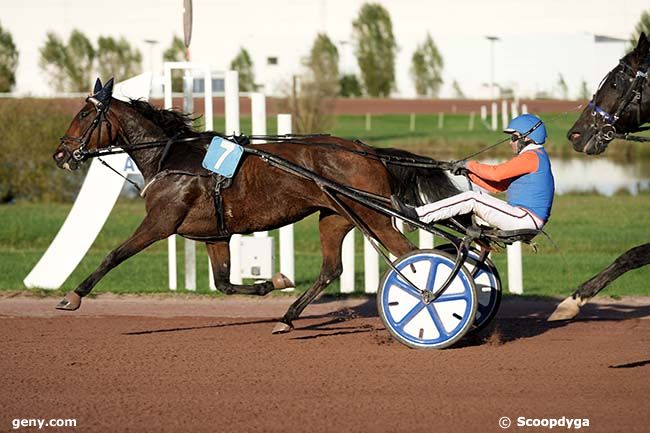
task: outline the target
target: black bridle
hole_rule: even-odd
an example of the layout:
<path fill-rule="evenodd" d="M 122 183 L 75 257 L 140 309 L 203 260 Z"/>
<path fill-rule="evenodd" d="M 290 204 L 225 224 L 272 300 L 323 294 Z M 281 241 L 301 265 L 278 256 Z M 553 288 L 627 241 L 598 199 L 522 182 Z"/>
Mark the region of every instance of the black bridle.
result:
<path fill-rule="evenodd" d="M 588 105 L 592 110 L 592 117 L 593 121 L 590 126 L 595 133 L 597 147 L 604 148 L 615 138 L 632 141 L 650 141 L 649 138 L 629 135 L 632 133 L 644 131 L 650 128 L 641 126 L 644 122 L 642 121 L 641 110 L 644 88 L 647 81 L 650 64 L 650 54 L 635 73 L 633 68 L 622 59 L 619 62 L 620 68 L 616 68 L 607 74 L 592 99 Z M 596 104 L 597 96 L 602 90 L 604 84 L 613 73 L 615 73 L 615 86 L 623 86 L 629 83 L 613 112 L 609 112 Z M 624 133 L 617 132 L 616 123 L 631 104 L 636 104 L 636 126 Z M 602 119 L 601 125 L 596 119 Z"/>

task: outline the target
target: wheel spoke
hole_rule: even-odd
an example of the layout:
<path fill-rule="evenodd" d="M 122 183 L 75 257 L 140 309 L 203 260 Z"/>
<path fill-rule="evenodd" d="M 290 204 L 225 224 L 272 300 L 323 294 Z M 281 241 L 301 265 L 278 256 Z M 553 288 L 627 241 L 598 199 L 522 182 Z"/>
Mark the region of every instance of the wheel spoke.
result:
<path fill-rule="evenodd" d="M 446 331 L 444 326 L 436 310 L 435 309 L 434 304 L 428 304 L 427 309 L 434 323 L 440 334 L 446 336 L 444 337 L 448 337 L 450 334 Z"/>
<path fill-rule="evenodd" d="M 420 299 L 421 299 L 421 293 L 418 291 L 411 285 L 403 281 L 398 278 L 395 278 L 393 284 L 405 291 L 409 294 Z"/>
<path fill-rule="evenodd" d="M 463 300 L 467 300 L 468 297 L 466 292 L 462 292 L 462 293 L 443 295 L 436 299 L 435 302 L 443 302 L 452 301 Z"/>
<path fill-rule="evenodd" d="M 435 291 L 433 286 L 435 282 L 438 267 L 442 264 L 433 260 L 430 260 L 430 267 L 426 285 L 424 289 L 431 291 Z"/>
<path fill-rule="evenodd" d="M 422 302 L 418 302 L 400 321 L 396 323 L 396 326 L 401 329 L 403 329 L 406 324 L 411 320 L 419 313 L 420 313 L 425 306 L 426 305 Z"/>

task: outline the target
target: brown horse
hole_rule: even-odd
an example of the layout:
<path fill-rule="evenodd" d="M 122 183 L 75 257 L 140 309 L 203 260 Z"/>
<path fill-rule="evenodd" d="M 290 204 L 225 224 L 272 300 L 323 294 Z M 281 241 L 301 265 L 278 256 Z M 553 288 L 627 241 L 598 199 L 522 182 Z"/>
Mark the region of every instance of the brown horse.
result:
<path fill-rule="evenodd" d="M 650 65 L 650 41 L 646 35 L 642 33 L 634 50 L 622 58 L 617 66 L 608 73 L 589 105 L 569 131 L 567 136 L 576 151 L 592 155 L 604 152 L 611 141 L 615 138 L 633 139 L 628 134 L 643 130 L 642 124 L 650 121 L 650 83 L 647 76 Z M 575 317 L 584 304 L 622 274 L 650 263 L 650 242 L 635 247 L 622 254 L 610 265 L 587 281 L 581 284 L 574 293 L 563 301 L 548 320 L 566 320 Z"/>
<path fill-rule="evenodd" d="M 244 294 L 265 295 L 275 289 L 286 287 L 289 283 L 281 277 L 264 283 L 236 285 L 229 282 L 230 264 L 229 241 L 231 234 L 245 234 L 278 228 L 318 212 L 322 260 L 320 274 L 314 284 L 295 301 L 275 328 L 273 332 L 287 332 L 306 306 L 342 272 L 341 249 L 343 238 L 354 226 L 345 211 L 312 181 L 271 166 L 258 157 L 245 154 L 230 187 L 222 191 L 224 232 L 217 219 L 218 202 L 214 194 L 216 177 L 201 166 L 207 145 L 216 134 L 212 132 L 198 133 L 192 129 L 190 116 L 175 111 L 157 109 L 142 101 L 123 102 L 112 98 L 112 79 L 103 87 L 98 79 L 95 90 L 72 121 L 53 157 L 59 167 L 74 170 L 88 157 L 120 145 L 132 158 L 144 176 L 146 216 L 132 236 L 111 252 L 97 269 L 59 303 L 58 309 L 75 310 L 101 278 L 112 268 L 155 242 L 175 234 L 205 242 L 212 265 L 216 288 L 227 294 Z M 293 141 L 249 145 L 290 161 L 328 179 L 387 198 L 394 194 L 410 205 L 418 206 L 459 192 L 442 170 L 395 166 L 358 154 L 379 155 L 406 155 L 404 151 L 373 148 L 362 143 L 329 136 L 319 136 Z M 414 246 L 393 226 L 391 218 L 345 197 L 339 197 L 341 201 L 361 219 L 381 243 L 393 254 L 398 256 L 413 250 Z M 165 149 L 150 143 L 166 143 Z"/>

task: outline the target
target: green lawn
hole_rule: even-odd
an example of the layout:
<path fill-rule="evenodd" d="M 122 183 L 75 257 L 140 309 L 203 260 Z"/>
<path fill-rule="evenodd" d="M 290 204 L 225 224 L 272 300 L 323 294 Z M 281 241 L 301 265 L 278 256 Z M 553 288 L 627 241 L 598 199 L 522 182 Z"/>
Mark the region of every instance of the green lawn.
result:
<path fill-rule="evenodd" d="M 650 193 L 638 196 L 618 195 L 609 198 L 593 195 L 574 195 L 558 196 L 547 231 L 559 247 L 559 251 L 544 237 L 538 238 L 539 252 L 535 254 L 524 247 L 524 291 L 530 295 L 567 295 L 580 283 L 607 265 L 623 251 L 648 240 L 650 221 Z M 19 204 L 0 206 L 0 290 L 23 290 L 22 280 L 37 261 L 58 230 L 72 205 L 66 204 Z M 95 290 L 120 293 L 167 292 L 166 243 L 161 242 L 122 264 L 101 281 Z M 71 290 L 99 264 L 105 255 L 127 237 L 140 221 L 144 213 L 143 202 L 126 200 L 118 204 L 87 256 L 66 283 L 63 290 Z M 317 229 L 317 218 L 312 216 L 297 224 L 295 229 L 296 273 L 299 290 L 305 290 L 316 277 L 320 266 L 320 252 Z M 605 292 L 610 295 L 650 295 L 650 267 L 630 272 L 616 281 Z M 203 246 L 198 246 L 198 278 L 199 292 L 208 293 L 207 258 Z M 362 287 L 363 271 L 363 255 L 361 237 L 357 233 L 356 277 L 358 289 Z M 504 253 L 497 253 L 494 258 L 507 286 L 507 270 Z M 178 263 L 182 264 L 182 242 L 178 246 Z M 183 281 L 182 265 L 179 268 L 179 287 Z M 337 282 L 328 290 L 337 292 Z"/>

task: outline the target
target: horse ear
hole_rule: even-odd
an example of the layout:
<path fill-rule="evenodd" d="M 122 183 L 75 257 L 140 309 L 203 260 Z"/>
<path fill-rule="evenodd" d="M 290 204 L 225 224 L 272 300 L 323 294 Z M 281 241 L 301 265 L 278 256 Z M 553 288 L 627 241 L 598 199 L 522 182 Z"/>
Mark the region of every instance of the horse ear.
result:
<path fill-rule="evenodd" d="M 638 52 L 642 52 L 648 51 L 648 46 L 650 45 L 650 41 L 648 39 L 647 35 L 642 31 L 639 37 L 636 48 L 634 49 Z"/>
<path fill-rule="evenodd" d="M 108 82 L 104 86 L 108 95 L 112 95 L 112 92 L 114 83 L 114 79 L 115 78 L 111 77 Z"/>
<path fill-rule="evenodd" d="M 97 78 L 94 86 L 93 95 L 98 93 L 102 88 L 103 86 L 101 82 L 100 78 Z"/>

